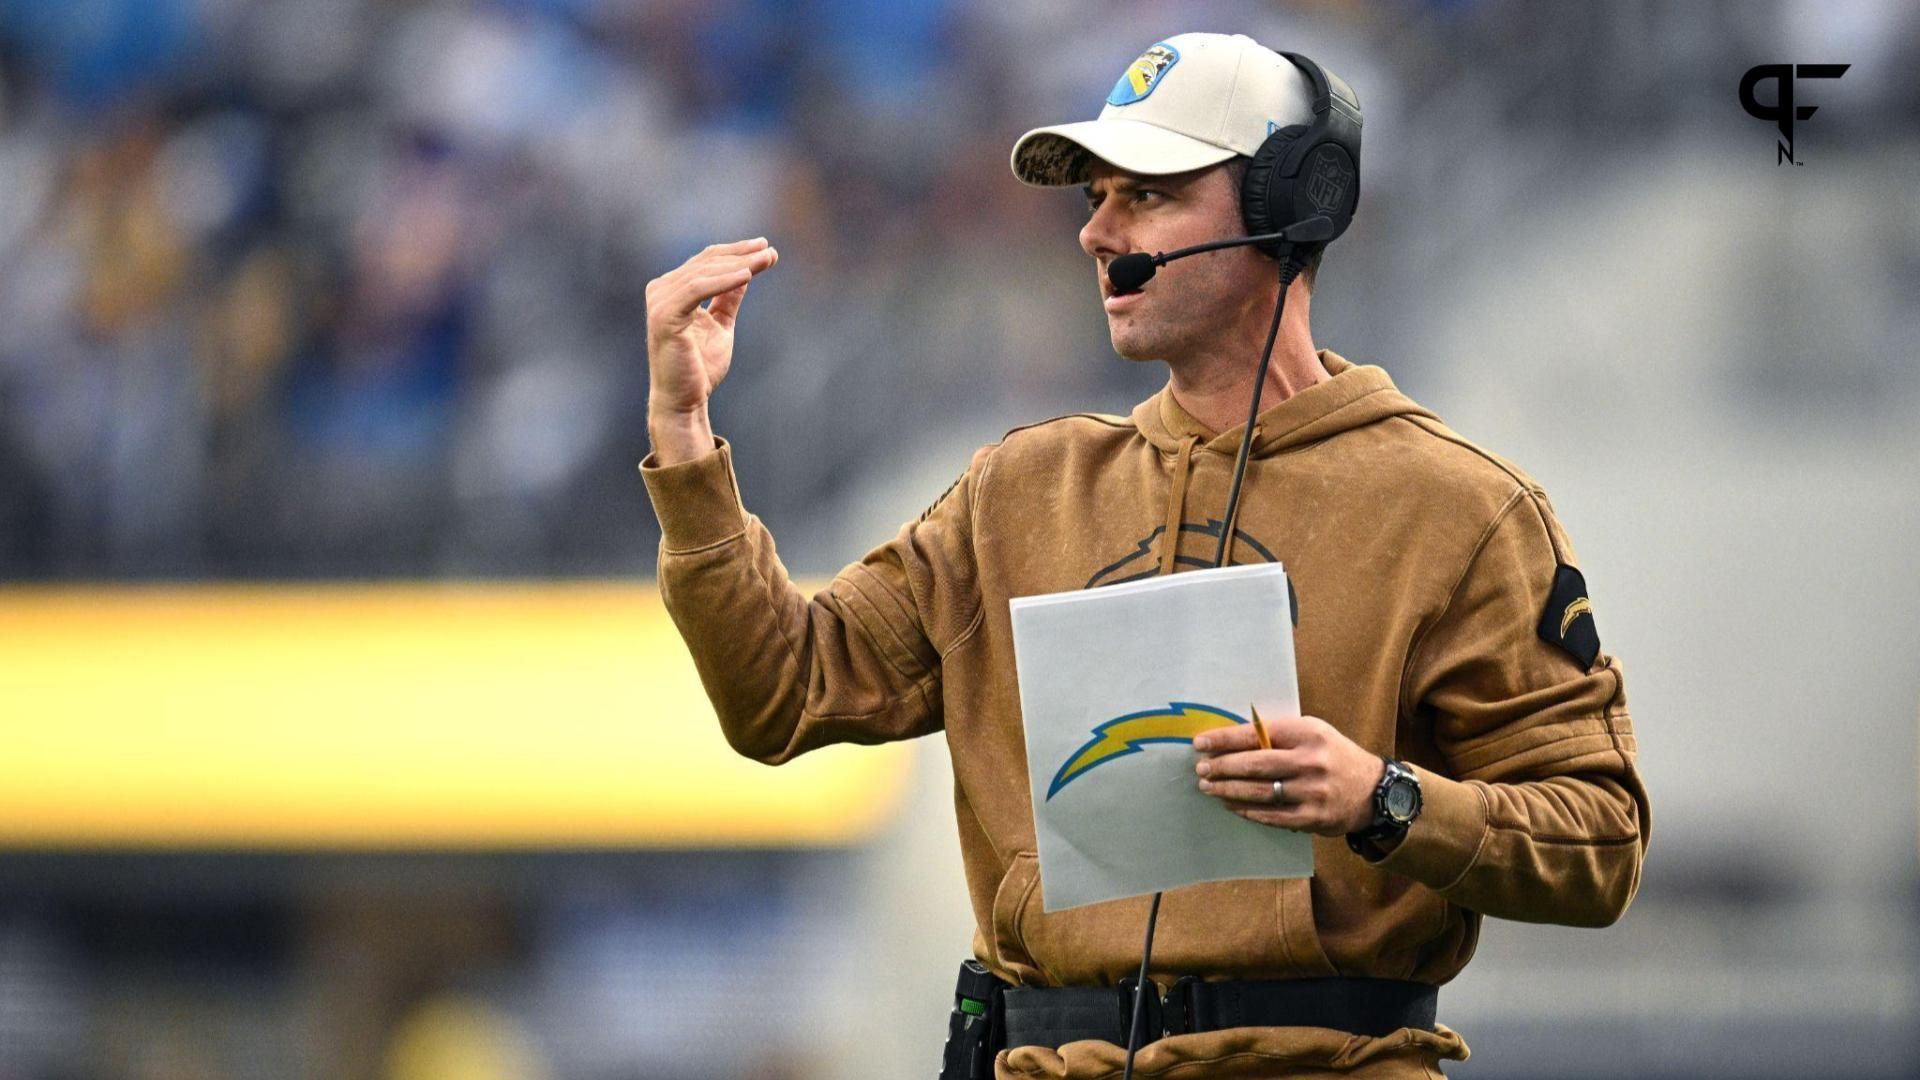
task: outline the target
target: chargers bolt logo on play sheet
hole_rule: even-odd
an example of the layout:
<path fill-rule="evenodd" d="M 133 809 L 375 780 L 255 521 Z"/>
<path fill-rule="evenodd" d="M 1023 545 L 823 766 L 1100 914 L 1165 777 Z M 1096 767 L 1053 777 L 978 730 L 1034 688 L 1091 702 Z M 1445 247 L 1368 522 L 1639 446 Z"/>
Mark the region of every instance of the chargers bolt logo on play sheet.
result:
<path fill-rule="evenodd" d="M 1165 74 L 1180 58 L 1178 50 L 1163 42 L 1151 47 L 1131 64 L 1115 85 L 1107 100 L 1110 105 L 1123 106 L 1137 102 L 1149 96 Z"/>
<path fill-rule="evenodd" d="M 1070 782 L 1106 762 L 1140 752 L 1145 743 L 1191 743 L 1196 734 L 1233 724 L 1247 724 L 1248 720 L 1231 712 L 1212 706 L 1187 702 L 1171 702 L 1167 708 L 1130 713 L 1105 722 L 1093 729 L 1094 737 L 1071 754 L 1052 779 L 1047 794 L 1048 801 Z"/>

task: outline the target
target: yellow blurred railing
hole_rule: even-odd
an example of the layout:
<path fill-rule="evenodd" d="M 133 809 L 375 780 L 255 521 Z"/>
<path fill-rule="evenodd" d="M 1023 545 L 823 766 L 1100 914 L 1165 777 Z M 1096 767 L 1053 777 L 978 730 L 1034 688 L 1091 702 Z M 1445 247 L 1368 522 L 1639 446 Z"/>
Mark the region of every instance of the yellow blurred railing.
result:
<path fill-rule="evenodd" d="M 689 659 L 651 583 L 190 586 L 0 589 L 0 847 L 431 848 L 832 845 L 856 842 L 877 828 L 900 801 L 910 756 L 904 747 L 831 747 L 774 770 L 738 757 L 725 744 Z"/>

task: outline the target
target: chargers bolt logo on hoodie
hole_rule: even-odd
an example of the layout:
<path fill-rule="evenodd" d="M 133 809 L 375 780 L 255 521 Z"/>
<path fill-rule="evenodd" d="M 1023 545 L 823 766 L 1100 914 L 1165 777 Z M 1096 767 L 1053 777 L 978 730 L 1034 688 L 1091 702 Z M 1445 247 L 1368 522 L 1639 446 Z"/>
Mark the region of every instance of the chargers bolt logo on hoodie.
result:
<path fill-rule="evenodd" d="M 1106 101 L 1111 105 L 1122 106 L 1137 102 L 1149 96 L 1165 74 L 1180 58 L 1179 52 L 1172 46 L 1162 42 L 1151 47 L 1131 64 L 1115 85 Z"/>
<path fill-rule="evenodd" d="M 1093 738 L 1070 755 L 1053 777 L 1046 796 L 1048 801 L 1070 782 L 1106 762 L 1140 752 L 1145 743 L 1191 743 L 1196 734 L 1231 724 L 1247 724 L 1248 720 L 1236 714 L 1213 706 L 1188 702 L 1170 702 L 1167 708 L 1130 713 L 1102 723 L 1093 729 Z"/>

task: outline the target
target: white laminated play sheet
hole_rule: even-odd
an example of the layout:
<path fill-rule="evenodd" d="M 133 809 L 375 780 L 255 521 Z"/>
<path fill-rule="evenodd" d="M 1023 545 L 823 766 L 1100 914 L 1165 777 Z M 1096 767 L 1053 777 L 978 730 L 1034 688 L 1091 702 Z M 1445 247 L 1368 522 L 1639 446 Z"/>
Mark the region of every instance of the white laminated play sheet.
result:
<path fill-rule="evenodd" d="M 1192 737 L 1202 731 L 1251 720 L 1251 705 L 1267 718 L 1299 713 L 1287 580 L 1280 563 L 1189 572 L 1089 590 L 1013 599 L 1011 611 L 1045 909 L 1049 911 L 1212 880 L 1312 876 L 1313 860 L 1310 836 L 1248 821 L 1198 790 Z"/>

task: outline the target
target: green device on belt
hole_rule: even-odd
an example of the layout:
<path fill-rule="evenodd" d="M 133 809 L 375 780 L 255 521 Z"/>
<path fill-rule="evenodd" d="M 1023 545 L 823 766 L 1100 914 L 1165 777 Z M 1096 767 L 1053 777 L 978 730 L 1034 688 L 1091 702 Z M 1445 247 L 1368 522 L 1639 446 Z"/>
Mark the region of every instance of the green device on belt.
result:
<path fill-rule="evenodd" d="M 992 1080 L 994 1059 L 1004 1040 L 999 1019 L 1001 993 L 1006 985 L 975 959 L 967 959 L 960 967 L 939 1080 Z"/>

